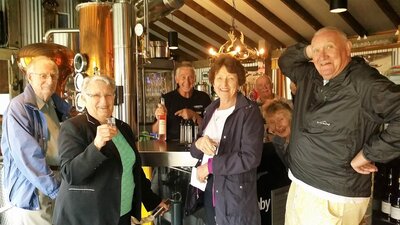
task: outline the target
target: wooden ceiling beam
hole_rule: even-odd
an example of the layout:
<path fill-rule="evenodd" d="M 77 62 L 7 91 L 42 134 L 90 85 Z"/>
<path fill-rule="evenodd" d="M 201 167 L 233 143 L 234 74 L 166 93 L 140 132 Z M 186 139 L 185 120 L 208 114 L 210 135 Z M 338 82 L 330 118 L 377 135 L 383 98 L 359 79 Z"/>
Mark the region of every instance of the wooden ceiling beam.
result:
<path fill-rule="evenodd" d="M 389 3 L 387 0 L 375 0 L 376 3 L 379 7 L 384 13 L 391 21 L 395 28 L 397 29 L 400 24 L 400 17 Z"/>
<path fill-rule="evenodd" d="M 193 19 L 187 15 L 180 11 L 176 11 L 172 13 L 172 15 L 198 30 L 202 33 L 214 40 L 222 45 L 223 44 L 226 42 L 226 39 L 219 35 L 202 24 Z"/>
<path fill-rule="evenodd" d="M 221 9 L 251 30 L 256 33 L 270 43 L 272 47 L 284 47 L 285 45 L 270 34 L 257 24 L 248 18 L 233 7 L 224 1 L 218 0 L 209 0 Z"/>
<path fill-rule="evenodd" d="M 316 31 L 324 27 L 320 22 L 305 9 L 298 3 L 294 0 L 280 0 L 287 6 L 300 17 L 306 22 Z"/>
<path fill-rule="evenodd" d="M 206 59 L 210 56 L 201 50 L 194 47 L 190 44 L 181 39 L 179 39 L 179 35 L 178 34 L 179 43 L 178 41 L 178 46 L 181 46 L 189 51 L 190 51 L 196 54 L 201 57 L 203 57 L 200 59 Z M 155 24 L 150 24 L 150 29 L 159 34 L 167 39 L 168 35 L 168 31 L 167 31 Z M 188 54 L 190 54 L 189 52 Z"/>
<path fill-rule="evenodd" d="M 192 61 L 196 61 L 200 60 L 198 58 L 193 56 L 181 49 L 175 49 L 177 50 L 172 50 L 172 54 L 177 55 L 178 57 L 177 61 L 189 61 L 194 62 Z"/>
<path fill-rule="evenodd" d="M 298 42 L 305 42 L 307 41 L 304 37 L 289 26 L 283 21 L 265 7 L 260 3 L 256 1 L 252 0 L 244 0 L 247 4 L 269 21 L 273 24 L 291 37 Z"/>
<path fill-rule="evenodd" d="M 188 38 L 194 42 L 197 43 L 205 48 L 204 50 L 207 51 L 207 49 L 211 48 L 218 49 L 217 47 L 212 45 L 203 39 L 194 34 L 188 30 L 184 28 L 176 23 L 165 17 L 159 20 L 159 21 L 172 29 L 176 31 L 182 35 Z"/>
<path fill-rule="evenodd" d="M 366 29 L 351 15 L 347 10 L 346 12 L 340 13 L 339 12 L 339 16 L 340 16 L 345 20 L 347 24 L 349 24 L 356 33 L 361 36 L 368 35 L 368 33 Z"/>
<path fill-rule="evenodd" d="M 349 10 L 346 11 L 341 13 L 337 13 L 349 26 L 360 36 L 368 35 L 368 33 L 366 29 L 350 14 Z M 326 2 L 329 6 L 330 1 L 331 0 L 326 0 Z"/>
<path fill-rule="evenodd" d="M 229 32 L 231 28 L 231 25 L 225 22 L 218 17 L 213 14 L 203 7 L 194 1 L 192 0 L 185 0 L 185 5 L 187 6 L 201 15 L 205 18 L 212 22 L 227 32 Z M 253 48 L 258 48 L 258 43 L 255 42 L 249 38 L 245 37 L 245 44 Z"/>

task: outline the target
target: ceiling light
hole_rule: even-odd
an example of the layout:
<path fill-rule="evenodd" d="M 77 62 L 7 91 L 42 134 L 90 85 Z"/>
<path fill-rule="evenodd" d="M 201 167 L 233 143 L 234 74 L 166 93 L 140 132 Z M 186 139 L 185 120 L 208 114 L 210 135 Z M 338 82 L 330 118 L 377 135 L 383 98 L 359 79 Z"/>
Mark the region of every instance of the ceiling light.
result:
<path fill-rule="evenodd" d="M 262 49 L 259 49 L 258 54 L 260 56 L 264 54 L 265 52 L 264 48 L 260 48 Z"/>
<path fill-rule="evenodd" d="M 178 33 L 175 31 L 172 31 L 168 32 L 168 43 L 169 49 L 173 50 L 178 49 Z"/>
<path fill-rule="evenodd" d="M 211 61 L 217 57 L 222 54 L 227 54 L 232 56 L 240 61 L 246 61 L 263 60 L 265 57 L 265 49 L 260 50 L 247 46 L 244 42 L 244 34 L 240 31 L 236 29 L 235 20 L 232 16 L 232 25 L 228 34 L 229 39 L 221 46 L 217 52 L 212 49 L 208 50 L 211 56 Z M 237 9 L 236 8 L 234 0 L 232 2 L 233 8 Z"/>
<path fill-rule="evenodd" d="M 209 54 L 213 56 L 214 56 L 218 53 L 212 48 L 209 49 Z"/>
<path fill-rule="evenodd" d="M 265 49 L 261 49 L 259 50 L 255 48 L 252 48 L 248 46 L 244 43 L 244 37 L 243 33 L 233 28 L 232 28 L 228 34 L 229 40 L 228 40 L 221 46 L 217 52 L 213 49 L 209 49 L 209 53 L 211 56 L 211 58 L 215 58 L 219 56 L 221 54 L 228 54 L 232 56 L 241 61 L 262 60 L 265 56 L 264 57 L 265 52 Z"/>
<path fill-rule="evenodd" d="M 330 0 L 330 12 L 335 13 L 339 13 L 347 11 L 347 0 Z"/>

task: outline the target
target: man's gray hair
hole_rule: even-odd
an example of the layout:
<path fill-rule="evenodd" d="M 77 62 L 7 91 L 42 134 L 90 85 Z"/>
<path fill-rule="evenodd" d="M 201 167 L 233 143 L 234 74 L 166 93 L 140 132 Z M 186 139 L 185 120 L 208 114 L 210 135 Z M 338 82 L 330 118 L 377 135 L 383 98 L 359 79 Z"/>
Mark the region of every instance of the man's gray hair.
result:
<path fill-rule="evenodd" d="M 84 79 L 82 86 L 82 92 L 83 94 L 87 94 L 87 89 L 90 83 L 94 82 L 95 81 L 101 81 L 105 83 L 107 85 L 111 87 L 114 92 L 116 87 L 115 85 L 115 81 L 110 77 L 101 75 L 96 75 L 94 76 L 89 76 Z"/>
<path fill-rule="evenodd" d="M 51 64 L 53 68 L 56 72 L 58 74 L 59 72 L 57 64 L 50 58 L 46 56 L 35 56 L 37 57 L 33 57 L 32 61 L 28 64 L 26 70 L 26 74 L 34 73 L 36 72 L 35 69 L 37 65 L 42 64 Z"/>
<path fill-rule="evenodd" d="M 184 61 L 177 65 L 175 76 L 179 75 L 180 73 L 180 69 L 183 68 L 190 68 L 194 76 L 196 77 L 195 74 L 195 69 L 193 65 L 189 62 L 188 61 Z"/>

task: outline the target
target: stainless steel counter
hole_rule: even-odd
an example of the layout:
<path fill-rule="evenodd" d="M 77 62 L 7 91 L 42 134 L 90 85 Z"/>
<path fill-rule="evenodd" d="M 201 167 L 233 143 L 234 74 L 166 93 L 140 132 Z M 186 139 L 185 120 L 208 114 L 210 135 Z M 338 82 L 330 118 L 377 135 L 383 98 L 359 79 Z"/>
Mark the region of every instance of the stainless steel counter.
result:
<path fill-rule="evenodd" d="M 155 140 L 150 141 L 143 141 L 137 142 L 137 146 L 141 156 L 143 166 L 149 166 L 154 167 L 158 166 L 173 167 L 184 167 L 188 166 L 190 167 L 195 165 L 198 159 L 193 158 L 190 154 L 189 150 L 185 146 L 185 145 L 174 142 L 167 142 Z"/>

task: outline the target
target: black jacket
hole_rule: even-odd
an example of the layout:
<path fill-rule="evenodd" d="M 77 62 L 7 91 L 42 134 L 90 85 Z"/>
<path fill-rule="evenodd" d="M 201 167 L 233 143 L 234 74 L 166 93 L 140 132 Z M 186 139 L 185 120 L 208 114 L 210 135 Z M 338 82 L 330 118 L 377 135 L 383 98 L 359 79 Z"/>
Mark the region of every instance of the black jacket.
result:
<path fill-rule="evenodd" d="M 59 138 L 59 153 L 61 164 L 61 170 L 62 180 L 60 190 L 56 200 L 56 204 L 53 221 L 55 225 L 117 225 L 120 217 L 120 198 L 122 166 L 118 151 L 114 143 L 110 140 L 99 152 L 93 143 L 99 122 L 88 114 L 83 114 L 66 121 L 61 126 Z M 140 220 L 142 199 L 146 209 L 151 210 L 155 208 L 162 200 L 150 190 L 150 181 L 146 178 L 141 166 L 141 161 L 140 156 L 135 146 L 133 133 L 129 125 L 119 120 L 116 120 L 116 125 L 118 129 L 123 135 L 134 151 L 136 156 L 136 161 L 132 169 L 135 184 L 134 195 L 132 202 L 132 215 Z"/>
<path fill-rule="evenodd" d="M 296 178 L 316 188 L 335 194 L 351 197 L 369 197 L 371 188 L 371 175 L 361 175 L 351 168 L 350 162 L 359 151 L 363 150 L 365 157 L 370 160 L 380 162 L 385 162 L 400 156 L 400 86 L 396 85 L 367 64 L 362 58 L 354 57 L 339 75 L 332 79 L 324 86 L 322 77 L 315 68 L 314 64 L 304 55 L 306 44 L 298 44 L 288 48 L 279 59 L 279 66 L 283 73 L 297 84 L 296 100 L 294 105 L 288 161 L 290 170 Z M 388 128 L 380 133 L 379 129 L 383 123 L 389 123 Z"/>
<path fill-rule="evenodd" d="M 257 191 L 257 168 L 260 163 L 262 157 L 264 127 L 262 117 L 258 106 L 240 93 L 238 93 L 235 108 L 231 115 L 229 115 L 225 123 L 218 150 L 218 155 L 214 156 L 213 163 L 214 193 L 216 197 L 216 204 L 215 208 L 216 216 L 216 223 L 220 225 L 241 225 L 245 224 L 252 225 L 260 225 L 260 211 L 258 206 Z M 218 107 L 220 103 L 219 99 L 211 103 L 206 109 L 202 125 L 198 134 L 202 136 L 204 128 L 207 126 L 214 112 Z M 199 159 L 203 158 L 203 153 L 192 144 L 191 149 L 192 156 Z"/>

